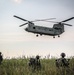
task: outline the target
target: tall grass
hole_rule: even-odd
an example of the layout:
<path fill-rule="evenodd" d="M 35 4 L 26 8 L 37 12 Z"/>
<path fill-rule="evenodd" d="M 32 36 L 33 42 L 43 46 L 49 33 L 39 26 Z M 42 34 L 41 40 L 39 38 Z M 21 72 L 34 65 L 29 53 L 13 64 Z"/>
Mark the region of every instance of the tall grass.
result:
<path fill-rule="evenodd" d="M 74 59 L 73 57 L 70 61 L 70 67 L 68 68 L 58 68 L 60 69 L 56 68 L 55 63 L 55 59 L 41 59 L 41 66 L 42 64 L 41 70 L 34 70 L 28 66 L 28 63 L 29 59 L 27 58 L 23 59 L 21 58 L 19 59 L 4 59 L 1 65 L 0 66 L 0 75 L 74 75 Z"/>

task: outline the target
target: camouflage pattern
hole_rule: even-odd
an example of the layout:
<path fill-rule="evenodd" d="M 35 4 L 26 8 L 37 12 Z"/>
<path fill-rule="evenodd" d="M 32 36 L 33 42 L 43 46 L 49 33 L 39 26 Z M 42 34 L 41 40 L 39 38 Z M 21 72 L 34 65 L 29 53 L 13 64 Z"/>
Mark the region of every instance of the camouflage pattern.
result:
<path fill-rule="evenodd" d="M 61 58 L 57 59 L 56 60 L 56 67 L 59 67 L 57 68 L 62 67 L 69 67 L 69 60 L 71 59 L 67 59 L 65 58 L 66 54 L 65 53 L 61 53 L 60 57 L 61 55 Z"/>
<path fill-rule="evenodd" d="M 1 64 L 3 60 L 2 53 L 0 51 L 0 64 Z"/>
<path fill-rule="evenodd" d="M 56 67 L 59 67 L 57 68 L 62 67 L 69 67 L 69 60 L 71 59 L 62 58 L 60 58 L 56 60 Z"/>
<path fill-rule="evenodd" d="M 34 70 L 37 69 L 41 69 L 41 65 L 40 58 L 37 54 L 36 58 L 30 58 L 29 62 L 29 66 L 33 68 Z"/>

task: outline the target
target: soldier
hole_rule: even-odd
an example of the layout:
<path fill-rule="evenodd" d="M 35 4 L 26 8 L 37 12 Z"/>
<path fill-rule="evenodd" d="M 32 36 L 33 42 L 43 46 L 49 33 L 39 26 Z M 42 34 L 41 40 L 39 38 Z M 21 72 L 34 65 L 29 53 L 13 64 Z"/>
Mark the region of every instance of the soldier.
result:
<path fill-rule="evenodd" d="M 69 60 L 71 59 L 66 59 L 65 56 L 66 56 L 65 53 L 61 53 L 61 58 L 57 59 L 56 62 L 56 67 L 59 67 L 57 68 L 62 67 L 69 67 Z"/>
<path fill-rule="evenodd" d="M 30 58 L 29 62 L 29 66 L 30 66 L 35 70 L 36 69 L 40 69 L 41 68 L 40 57 L 41 56 L 37 55 L 36 58 Z"/>
<path fill-rule="evenodd" d="M 63 66 L 65 67 L 69 67 L 69 60 L 71 59 L 66 59 L 65 56 L 66 56 L 65 53 L 61 53 L 62 61 Z"/>
<path fill-rule="evenodd" d="M 29 62 L 29 66 L 33 68 L 34 70 L 35 62 L 35 58 L 30 58 Z"/>
<path fill-rule="evenodd" d="M 40 57 L 41 56 L 37 55 L 35 60 L 36 66 L 37 69 L 41 69 L 41 66 Z"/>
<path fill-rule="evenodd" d="M 3 60 L 2 53 L 0 51 L 0 65 Z"/>

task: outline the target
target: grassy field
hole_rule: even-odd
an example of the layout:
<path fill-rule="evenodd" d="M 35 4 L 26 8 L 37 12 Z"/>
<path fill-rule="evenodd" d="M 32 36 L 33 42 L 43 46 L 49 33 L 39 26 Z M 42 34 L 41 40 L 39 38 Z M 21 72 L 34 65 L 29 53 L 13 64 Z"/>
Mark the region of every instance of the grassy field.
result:
<path fill-rule="evenodd" d="M 28 65 L 29 58 L 28 60 L 28 58 L 22 59 L 23 58 L 20 58 L 16 59 L 4 59 L 1 65 L 0 66 L 0 75 L 74 75 L 74 59 L 73 57 L 70 61 L 70 68 L 58 68 L 60 69 L 56 68 L 55 63 L 55 59 L 41 59 L 41 62 L 42 66 L 41 70 L 37 70 L 33 71 Z"/>

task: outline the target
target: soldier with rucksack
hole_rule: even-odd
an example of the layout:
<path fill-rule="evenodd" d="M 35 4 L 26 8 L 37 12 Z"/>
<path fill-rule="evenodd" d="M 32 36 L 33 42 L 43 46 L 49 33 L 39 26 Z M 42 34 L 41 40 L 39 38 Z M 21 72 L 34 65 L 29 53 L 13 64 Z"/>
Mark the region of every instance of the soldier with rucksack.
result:
<path fill-rule="evenodd" d="M 61 58 L 57 59 L 56 60 L 56 67 L 59 67 L 57 68 L 62 67 L 69 67 L 69 60 L 71 59 L 67 59 L 65 58 L 66 54 L 65 53 L 61 53 Z"/>
<path fill-rule="evenodd" d="M 29 62 L 29 66 L 32 67 L 33 70 L 37 69 L 41 69 L 41 67 L 40 56 L 38 55 L 34 58 L 30 58 Z"/>

